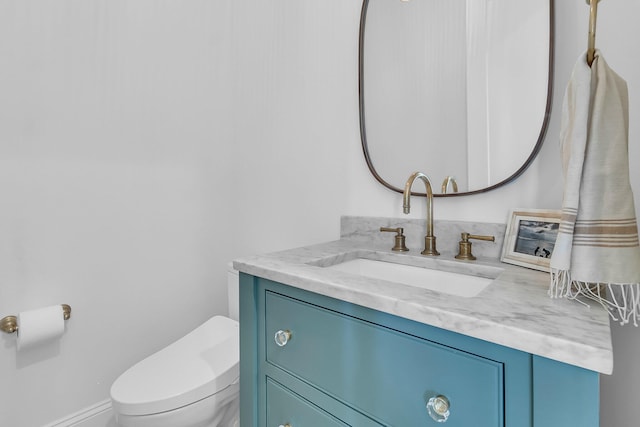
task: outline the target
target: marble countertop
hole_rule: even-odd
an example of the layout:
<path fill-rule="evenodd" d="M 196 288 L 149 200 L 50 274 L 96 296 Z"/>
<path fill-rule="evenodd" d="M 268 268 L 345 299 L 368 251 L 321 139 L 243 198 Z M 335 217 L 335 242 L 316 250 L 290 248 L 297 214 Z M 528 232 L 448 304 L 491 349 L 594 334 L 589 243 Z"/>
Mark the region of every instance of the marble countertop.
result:
<path fill-rule="evenodd" d="M 336 241 L 273 253 L 242 258 L 233 262 L 234 268 L 242 272 L 261 277 L 313 292 L 516 349 L 609 375 L 614 367 L 609 316 L 599 304 L 587 306 L 576 301 L 548 298 L 549 274 L 542 272 L 501 263 L 496 258 L 480 258 L 476 261 L 458 261 L 449 256 L 425 257 L 413 252 L 399 254 L 391 251 L 387 245 L 344 238 Z M 498 267 L 502 270 L 492 283 L 475 297 L 459 297 L 391 282 L 323 268 L 342 259 L 348 259 L 363 255 L 369 258 L 386 259 L 392 257 L 401 257 L 413 263 L 429 263 L 437 268 L 461 270 L 471 273 L 486 266 Z"/>

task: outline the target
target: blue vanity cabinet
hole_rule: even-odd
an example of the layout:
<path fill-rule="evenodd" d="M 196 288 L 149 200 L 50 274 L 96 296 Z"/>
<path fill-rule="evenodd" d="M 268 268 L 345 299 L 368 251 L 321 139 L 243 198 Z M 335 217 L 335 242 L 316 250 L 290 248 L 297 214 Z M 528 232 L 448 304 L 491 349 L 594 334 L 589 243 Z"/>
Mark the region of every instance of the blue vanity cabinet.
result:
<path fill-rule="evenodd" d="M 598 427 L 598 374 L 473 338 L 246 274 L 241 274 L 240 295 L 241 364 L 241 427 L 312 426 L 403 427 L 444 425 L 458 427 Z"/>

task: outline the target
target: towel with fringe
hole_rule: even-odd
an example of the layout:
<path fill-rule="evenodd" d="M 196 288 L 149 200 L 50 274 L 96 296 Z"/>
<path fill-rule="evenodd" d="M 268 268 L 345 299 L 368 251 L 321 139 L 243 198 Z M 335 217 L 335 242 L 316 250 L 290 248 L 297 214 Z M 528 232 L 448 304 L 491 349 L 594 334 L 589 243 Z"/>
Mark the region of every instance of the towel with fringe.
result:
<path fill-rule="evenodd" d="M 598 51 L 590 69 L 585 54 L 580 57 L 575 66 L 564 96 L 560 137 L 564 177 L 564 190 L 561 222 L 551 261 L 551 282 L 549 293 L 551 297 L 577 298 L 581 296 L 600 302 L 614 319 L 622 324 L 632 322 L 637 327 L 640 313 L 640 250 L 634 202 L 629 176 L 628 139 L 628 95 L 626 82 L 610 69 Z"/>

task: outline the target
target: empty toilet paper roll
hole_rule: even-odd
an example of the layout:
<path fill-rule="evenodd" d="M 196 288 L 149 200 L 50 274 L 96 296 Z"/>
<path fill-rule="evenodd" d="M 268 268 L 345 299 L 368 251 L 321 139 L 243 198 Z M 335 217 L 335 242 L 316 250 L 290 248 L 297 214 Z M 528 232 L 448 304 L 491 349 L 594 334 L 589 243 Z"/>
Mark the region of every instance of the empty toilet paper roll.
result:
<path fill-rule="evenodd" d="M 27 350 L 52 341 L 60 337 L 64 332 L 64 323 L 63 310 L 61 305 L 52 306 L 18 313 L 17 351 Z"/>

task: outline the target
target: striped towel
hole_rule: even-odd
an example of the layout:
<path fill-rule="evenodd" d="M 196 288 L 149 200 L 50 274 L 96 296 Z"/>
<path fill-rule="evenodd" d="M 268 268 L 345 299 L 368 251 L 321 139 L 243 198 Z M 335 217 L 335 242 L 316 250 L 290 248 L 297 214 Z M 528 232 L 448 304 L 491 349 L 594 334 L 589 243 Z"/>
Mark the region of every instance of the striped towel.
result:
<path fill-rule="evenodd" d="M 585 54 L 578 59 L 566 90 L 562 109 L 561 146 L 565 182 L 561 223 L 551 261 L 551 274 L 550 297 L 586 297 L 600 302 L 609 312 L 612 318 L 623 324 L 632 321 L 637 326 L 640 313 L 640 250 L 634 203 L 629 177 L 628 140 L 628 95 L 626 82 L 610 69 L 598 51 L 590 69 Z"/>

